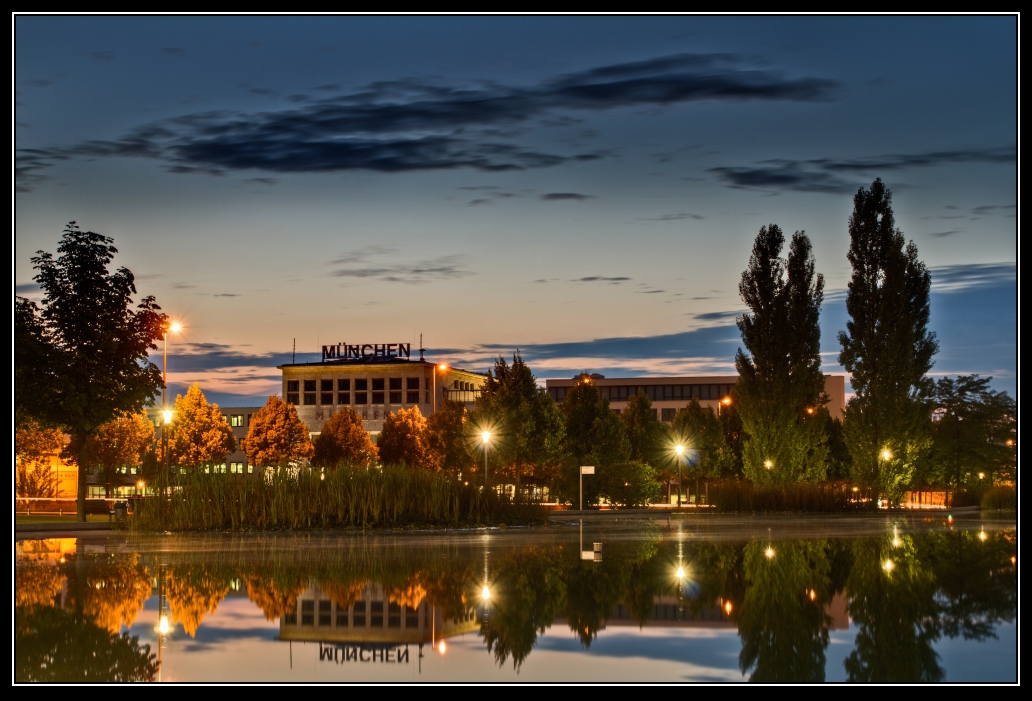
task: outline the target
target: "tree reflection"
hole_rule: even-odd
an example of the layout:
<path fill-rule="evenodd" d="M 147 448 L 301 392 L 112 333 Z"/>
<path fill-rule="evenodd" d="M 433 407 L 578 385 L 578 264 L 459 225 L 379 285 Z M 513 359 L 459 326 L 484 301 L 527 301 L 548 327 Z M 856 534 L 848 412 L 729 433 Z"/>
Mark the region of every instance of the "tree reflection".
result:
<path fill-rule="evenodd" d="M 67 558 L 64 569 L 75 585 L 69 587 L 69 605 L 112 633 L 118 632 L 122 626 L 131 627 L 152 591 L 150 571 L 140 561 L 140 555 L 134 554 L 76 554 Z"/>
<path fill-rule="evenodd" d="M 287 613 L 295 610 L 297 597 L 304 591 L 308 583 L 307 579 L 296 575 L 279 577 L 268 574 L 248 574 L 243 577 L 248 597 L 263 613 L 266 619 L 270 621 L 277 619 Z"/>
<path fill-rule="evenodd" d="M 63 585 L 64 579 L 58 568 L 49 563 L 44 557 L 18 559 L 15 572 L 14 602 L 16 607 L 27 606 L 56 606 L 56 599 Z"/>
<path fill-rule="evenodd" d="M 199 564 L 197 565 L 175 565 L 171 567 L 165 581 L 166 595 L 173 621 L 182 624 L 185 631 L 193 638 L 205 615 L 213 614 L 230 589 L 233 573 L 222 566 Z"/>
<path fill-rule="evenodd" d="M 774 544 L 751 543 L 745 546 L 744 563 L 746 590 L 738 615 L 739 634 L 743 643 L 738 662 L 743 673 L 752 670 L 750 681 L 767 682 L 805 681 L 816 682 L 825 680 L 825 650 L 829 642 L 828 629 L 830 619 L 823 610 L 832 597 L 829 588 L 830 567 L 826 551 L 827 543 L 823 540 L 803 542 L 780 541 Z"/>

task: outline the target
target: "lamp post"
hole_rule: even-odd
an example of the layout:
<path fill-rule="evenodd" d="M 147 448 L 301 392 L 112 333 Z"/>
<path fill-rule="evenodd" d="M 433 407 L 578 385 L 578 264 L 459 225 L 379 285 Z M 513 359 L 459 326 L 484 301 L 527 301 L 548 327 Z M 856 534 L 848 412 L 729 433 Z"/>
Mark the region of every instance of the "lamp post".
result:
<path fill-rule="evenodd" d="M 170 422 L 172 412 L 168 409 L 167 400 L 167 338 L 169 331 L 177 333 L 183 328 L 179 322 L 171 321 L 166 327 L 163 333 L 163 375 L 162 398 L 162 411 L 164 420 L 162 424 L 162 439 L 164 460 L 163 479 L 163 483 L 167 481 L 168 471 L 167 426 Z M 162 496 L 164 496 L 164 484 L 162 487 Z"/>
<path fill-rule="evenodd" d="M 684 450 L 684 446 L 679 444 L 675 448 L 675 452 L 678 457 L 678 486 L 677 505 L 679 509 L 682 505 L 682 467 Z"/>
<path fill-rule="evenodd" d="M 484 479 L 485 489 L 485 498 L 488 490 L 488 445 L 492 434 L 488 431 L 483 431 L 481 434 L 482 441 L 484 446 L 484 456 L 485 458 L 484 463 L 485 475 Z"/>
<path fill-rule="evenodd" d="M 434 365 L 433 378 L 433 394 L 432 413 L 436 413 L 437 409 L 437 402 L 436 379 L 438 370 L 445 372 L 448 368 L 447 364 Z"/>

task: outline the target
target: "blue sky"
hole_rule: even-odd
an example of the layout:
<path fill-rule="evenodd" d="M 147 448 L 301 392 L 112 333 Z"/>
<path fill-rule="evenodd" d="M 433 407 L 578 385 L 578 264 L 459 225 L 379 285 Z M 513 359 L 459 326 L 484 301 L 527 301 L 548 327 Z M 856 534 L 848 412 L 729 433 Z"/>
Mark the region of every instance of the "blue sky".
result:
<path fill-rule="evenodd" d="M 327 342 L 417 342 L 421 332 L 433 357 L 482 371 L 494 354 L 523 349 L 538 377 L 561 377 L 584 369 L 619 375 L 731 371 L 736 344 L 737 283 L 759 226 L 769 223 L 809 233 L 828 294 L 822 321 L 826 372 L 838 371 L 836 335 L 845 322 L 847 223 L 855 190 L 880 176 L 893 191 L 897 224 L 933 271 L 932 325 L 941 342 L 934 373 L 990 373 L 998 390 L 1016 388 L 1016 20 L 1012 17 L 19 17 L 15 20 L 16 163 L 15 292 L 38 298 L 29 258 L 37 249 L 53 250 L 66 221 L 112 236 L 140 288 L 187 325 L 170 353 L 171 379 L 177 388 L 195 380 L 220 402 L 252 402 L 278 388 L 276 363 Z"/>

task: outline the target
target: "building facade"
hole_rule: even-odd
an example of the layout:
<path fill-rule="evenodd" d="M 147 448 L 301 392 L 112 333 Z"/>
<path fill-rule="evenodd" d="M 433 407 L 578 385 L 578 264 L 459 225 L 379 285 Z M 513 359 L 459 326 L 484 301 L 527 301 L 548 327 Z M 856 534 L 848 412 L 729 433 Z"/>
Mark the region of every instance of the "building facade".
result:
<path fill-rule="evenodd" d="M 730 399 L 731 392 L 738 379 L 738 375 L 722 376 L 641 377 L 637 378 L 608 378 L 593 373 L 592 380 L 603 396 L 609 399 L 611 408 L 618 412 L 626 408 L 629 398 L 640 391 L 645 393 L 651 401 L 657 419 L 666 422 L 672 421 L 678 410 L 685 407 L 694 397 L 704 407 L 709 407 L 718 412 Z M 832 418 L 842 419 L 845 402 L 844 375 L 825 375 L 825 390 L 830 400 L 826 406 Z M 580 380 L 579 376 L 571 379 L 546 380 L 546 387 L 555 402 L 562 402 L 570 388 Z"/>
<path fill-rule="evenodd" d="M 364 428 L 375 438 L 382 429 L 384 419 L 388 414 L 417 407 L 424 416 L 429 416 L 439 409 L 444 399 L 459 401 L 472 408 L 487 378 L 484 374 L 432 363 L 422 358 L 413 360 L 409 357 L 408 344 L 367 344 L 363 346 L 323 346 L 323 361 L 312 363 L 297 363 L 278 366 L 282 373 L 282 395 L 288 403 L 296 406 L 299 417 L 312 434 L 318 434 L 324 422 L 344 406 L 354 409 L 362 419 Z"/>

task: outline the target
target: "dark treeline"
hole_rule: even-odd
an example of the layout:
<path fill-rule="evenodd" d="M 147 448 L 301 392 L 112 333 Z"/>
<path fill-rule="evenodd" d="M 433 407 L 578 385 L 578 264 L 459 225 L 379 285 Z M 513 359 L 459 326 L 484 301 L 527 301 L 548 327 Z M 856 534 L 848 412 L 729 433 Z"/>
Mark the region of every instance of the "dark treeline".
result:
<path fill-rule="evenodd" d="M 844 663 L 850 682 L 938 682 L 947 678 L 933 645 L 944 637 L 991 638 L 998 623 L 1015 621 L 1016 612 L 1015 532 L 946 531 L 849 539 L 779 540 L 730 543 L 677 537 L 677 532 L 647 525 L 637 539 L 606 542 L 601 561 L 583 561 L 579 552 L 558 538 L 522 545 L 495 539 L 489 549 L 469 543 L 398 542 L 389 538 L 335 542 L 331 548 L 317 538 L 293 537 L 293 542 L 219 539 L 217 550 L 198 546 L 155 554 L 70 554 L 61 564 L 26 557 L 16 562 L 16 680 L 61 679 L 73 672 L 88 679 L 139 679 L 154 675 L 153 654 L 130 637 L 116 634 L 122 625 L 132 625 L 158 580 L 168 601 L 171 621 L 192 636 L 232 589 L 243 591 L 270 621 L 297 610 L 297 601 L 313 584 L 344 608 L 361 598 L 365 587 L 380 587 L 386 599 L 414 607 L 425 601 L 449 618 L 474 615 L 486 648 L 497 664 L 523 665 L 543 630 L 560 620 L 589 648 L 602 628 L 617 618 L 643 626 L 657 618 L 657 602 L 674 600 L 679 620 L 723 620 L 737 626 L 742 645 L 738 666 L 751 680 L 767 682 L 824 681 L 833 609 L 849 615 L 856 646 Z M 98 650 L 96 659 L 85 659 L 75 650 L 83 640 Z M 63 585 L 68 592 L 63 602 L 54 600 Z M 45 657 L 58 662 L 44 669 L 39 663 Z M 485 585 L 492 592 L 488 602 L 480 596 Z"/>

